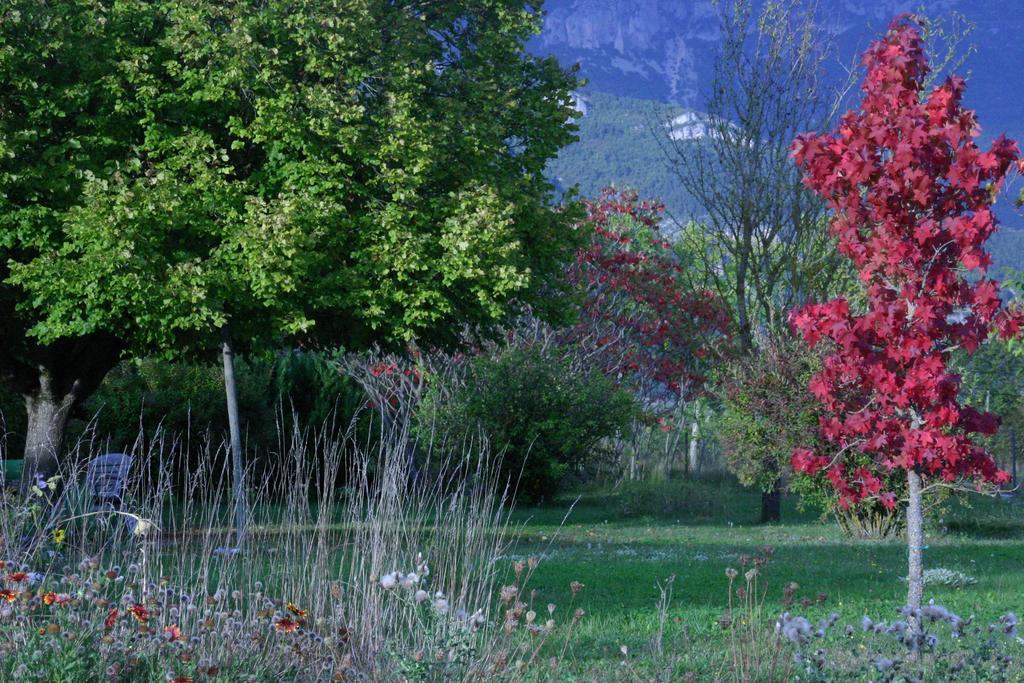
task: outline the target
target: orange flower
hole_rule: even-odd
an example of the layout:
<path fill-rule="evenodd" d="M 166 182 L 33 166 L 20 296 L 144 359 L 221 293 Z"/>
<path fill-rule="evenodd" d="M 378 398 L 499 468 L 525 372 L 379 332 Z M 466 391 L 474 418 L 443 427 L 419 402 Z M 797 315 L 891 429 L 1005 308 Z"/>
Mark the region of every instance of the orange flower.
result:
<path fill-rule="evenodd" d="M 113 627 L 116 621 L 118 614 L 118 608 L 113 608 L 109 611 L 104 623 L 105 628 L 109 629 Z"/>
<path fill-rule="evenodd" d="M 69 600 L 67 596 L 58 594 L 54 592 L 47 592 L 42 596 L 42 600 L 45 605 L 51 605 L 55 604 L 59 605 L 63 605 L 67 604 Z"/>
<path fill-rule="evenodd" d="M 3 599 L 10 603 L 15 601 L 17 598 L 17 594 L 12 590 L 5 589 L 0 591 L 0 599 Z"/>
<path fill-rule="evenodd" d="M 128 608 L 128 612 L 132 614 L 137 620 L 144 623 L 148 621 L 149 617 L 149 611 L 142 605 L 137 603 Z"/>
<path fill-rule="evenodd" d="M 182 675 L 172 679 L 171 683 L 192 683 L 193 680 L 191 676 Z"/>
<path fill-rule="evenodd" d="M 293 603 L 289 602 L 287 606 L 288 611 L 300 618 L 305 618 L 308 612 L 299 608 L 295 605 Z"/>
<path fill-rule="evenodd" d="M 287 617 L 282 617 L 277 620 L 274 625 L 277 630 L 282 632 L 289 633 L 294 631 L 298 628 L 299 624 L 297 621 Z"/>
<path fill-rule="evenodd" d="M 29 576 L 24 572 L 19 572 L 13 572 L 7 576 L 7 580 L 14 582 L 20 582 L 26 580 Z"/>
<path fill-rule="evenodd" d="M 173 625 L 168 626 L 163 629 L 165 633 L 169 634 L 170 638 L 170 642 L 174 642 L 181 639 L 182 635 L 180 629 L 176 624 L 171 624 Z"/>

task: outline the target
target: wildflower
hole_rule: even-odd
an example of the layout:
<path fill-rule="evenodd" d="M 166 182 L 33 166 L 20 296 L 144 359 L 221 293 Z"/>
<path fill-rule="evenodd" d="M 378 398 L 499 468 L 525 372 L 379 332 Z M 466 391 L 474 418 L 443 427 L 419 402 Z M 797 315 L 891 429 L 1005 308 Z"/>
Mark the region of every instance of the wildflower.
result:
<path fill-rule="evenodd" d="M 28 574 L 21 571 L 9 573 L 9 575 L 5 578 L 9 581 L 17 583 L 24 581 L 28 578 Z"/>
<path fill-rule="evenodd" d="M 730 567 L 725 570 L 725 574 L 730 581 L 735 579 L 738 574 L 737 570 Z"/>
<path fill-rule="evenodd" d="M 556 605 L 552 603 L 547 604 L 547 609 L 549 613 L 550 614 L 548 615 L 553 614 L 556 609 Z"/>
<path fill-rule="evenodd" d="M 164 627 L 163 631 L 167 638 L 170 642 L 174 642 L 180 640 L 182 636 L 180 628 L 175 624 L 174 624 Z"/>
<path fill-rule="evenodd" d="M 402 587 L 406 589 L 410 589 L 417 585 L 420 579 L 420 578 L 415 572 L 411 572 L 405 575 L 400 578 L 400 583 Z"/>
<path fill-rule="evenodd" d="M 55 604 L 64 604 L 68 601 L 66 596 L 61 596 L 53 592 L 47 592 L 42 597 L 43 603 L 48 606 Z"/>
<path fill-rule="evenodd" d="M 758 569 L 755 567 L 745 572 L 745 579 L 748 583 L 758 576 L 759 572 Z"/>
<path fill-rule="evenodd" d="M 395 588 L 402 576 L 399 572 L 395 571 L 385 575 L 380 579 L 380 583 L 383 588 L 387 590 Z"/>
<path fill-rule="evenodd" d="M 500 593 L 500 598 L 503 603 L 508 604 L 515 600 L 518 595 L 518 587 L 513 584 L 511 585 L 502 586 Z"/>
<path fill-rule="evenodd" d="M 415 592 L 414 599 L 417 605 L 421 603 L 429 598 L 429 594 L 424 590 L 420 589 Z"/>
<path fill-rule="evenodd" d="M 171 679 L 171 683 L 192 683 L 193 680 L 192 677 L 185 675 L 181 675 Z"/>
<path fill-rule="evenodd" d="M 580 592 L 585 588 L 584 584 L 578 581 L 572 581 L 570 585 L 571 592 L 574 596 Z"/>
<path fill-rule="evenodd" d="M 117 618 L 118 614 L 118 608 L 113 608 L 109 610 L 109 611 L 104 623 L 105 628 L 109 629 L 113 628 Z"/>
<path fill-rule="evenodd" d="M 287 605 L 287 610 L 301 619 L 304 619 L 307 615 L 307 611 L 299 608 L 290 601 Z"/>
<path fill-rule="evenodd" d="M 801 617 L 794 617 L 785 611 L 776 623 L 776 632 L 788 640 L 798 645 L 803 643 L 810 638 L 811 628 L 810 622 L 805 618 Z"/>
<path fill-rule="evenodd" d="M 66 531 L 63 529 L 55 529 L 52 533 L 52 538 L 55 545 L 60 546 L 64 542 L 66 535 Z"/>
<path fill-rule="evenodd" d="M 144 623 L 148 621 L 150 613 L 142 604 L 136 603 L 126 610 L 130 613 L 140 622 Z"/>
<path fill-rule="evenodd" d="M 296 630 L 300 623 L 288 617 L 281 617 L 275 621 L 274 626 L 276 630 L 286 633 L 290 633 Z"/>
<path fill-rule="evenodd" d="M 154 524 L 150 521 L 139 518 L 136 518 L 135 526 L 132 532 L 134 536 L 145 536 L 154 528 Z"/>
<path fill-rule="evenodd" d="M 931 602 L 921 609 L 921 616 L 929 619 L 933 622 L 941 620 L 945 621 L 955 616 L 944 607 Z"/>
<path fill-rule="evenodd" d="M 1018 618 L 1016 614 L 1012 612 L 1008 612 L 1000 617 L 999 620 L 1003 625 L 1003 630 L 1006 635 L 1012 637 L 1016 635 L 1016 628 L 1018 624 Z"/>

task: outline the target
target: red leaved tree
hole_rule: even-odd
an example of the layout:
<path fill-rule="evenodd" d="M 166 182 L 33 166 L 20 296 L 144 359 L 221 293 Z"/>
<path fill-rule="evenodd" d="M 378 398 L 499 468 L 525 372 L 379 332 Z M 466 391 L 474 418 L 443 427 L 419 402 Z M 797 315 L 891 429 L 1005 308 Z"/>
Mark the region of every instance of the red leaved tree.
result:
<path fill-rule="evenodd" d="M 586 203 L 586 224 L 594 231 L 590 244 L 579 252 L 567 276 L 584 291 L 581 320 L 569 335 L 605 373 L 633 389 L 649 407 L 674 403 L 677 399 L 688 399 L 703 387 L 708 364 L 714 355 L 724 350 L 730 323 L 729 311 L 719 296 L 707 290 L 694 291 L 687 287 L 679 260 L 659 229 L 664 208 L 660 203 L 640 200 L 635 191 L 606 188 L 597 199 Z"/>
<path fill-rule="evenodd" d="M 922 599 L 922 478 L 939 485 L 967 479 L 998 484 L 1008 480 L 987 452 L 972 441 L 972 434 L 991 434 L 998 428 L 998 418 L 958 402 L 960 378 L 949 370 L 950 355 L 957 347 L 972 353 L 992 332 L 1017 336 L 1022 316 L 1002 305 L 999 284 L 984 275 L 991 259 L 982 247 L 997 227 L 990 205 L 1019 152 L 1015 143 L 1001 136 L 984 152 L 974 142 L 980 131 L 973 112 L 962 107 L 964 80 L 953 75 L 929 93 L 922 92 L 928 66 L 918 26 L 910 15 L 897 17 L 883 38 L 872 44 L 862 60 L 867 70 L 860 107 L 844 115 L 834 133 L 800 135 L 793 144 L 792 155 L 805 174 L 805 184 L 825 198 L 834 214 L 830 229 L 842 254 L 853 260 L 865 288 L 866 308 L 855 313 L 845 298 L 809 305 L 792 314 L 792 323 L 810 345 L 830 339 L 833 351 L 808 387 L 826 409 L 819 428 L 832 449 L 817 453 L 800 447 L 792 453 L 794 470 L 828 479 L 845 505 L 873 498 L 892 508 L 897 496 L 884 488 L 882 473 L 905 471 L 909 491 L 906 511 L 909 570 L 908 605 L 913 616 Z M 850 466 L 855 452 L 869 456 L 874 467 Z"/>

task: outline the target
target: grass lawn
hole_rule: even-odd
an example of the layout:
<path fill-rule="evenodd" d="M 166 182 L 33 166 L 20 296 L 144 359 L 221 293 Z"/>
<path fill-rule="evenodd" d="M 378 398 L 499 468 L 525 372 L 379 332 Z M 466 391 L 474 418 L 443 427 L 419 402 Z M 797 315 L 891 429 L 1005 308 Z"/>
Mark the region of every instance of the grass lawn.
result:
<path fill-rule="evenodd" d="M 773 545 L 776 555 L 762 573 L 768 586 L 768 613 L 779 614 L 783 586 L 790 580 L 799 584 L 798 596 L 827 593 L 825 602 L 792 611 L 816 619 L 836 610 L 844 623 L 857 623 L 862 615 L 891 621 L 905 600 L 906 547 L 900 542 L 857 541 L 844 538 L 836 525 L 820 522 L 814 513 L 801 513 L 787 500 L 781 525 L 758 525 L 759 495 L 723 483 L 712 487 L 713 499 L 688 515 L 686 499 L 674 510 L 652 504 L 647 514 L 629 513 L 637 496 L 656 499 L 655 494 L 604 492 L 582 494 L 563 526 L 561 522 L 572 500 L 562 498 L 555 506 L 519 509 L 514 518 L 523 526 L 517 553 L 543 557 L 529 586 L 537 590 L 537 604 L 567 604 L 571 580 L 587 585 L 575 602 L 588 613 L 578 627 L 573 654 L 583 671 L 607 671 L 610 666 L 621 666 L 623 644 L 639 663 L 646 657 L 658 620 L 659 583 L 676 576 L 665 638 L 684 653 L 683 671 L 693 670 L 704 675 L 718 671 L 729 644 L 716 619 L 727 610 L 726 567 L 740 568 L 737 557 Z M 928 587 L 926 596 L 964 616 L 975 614 L 986 623 L 1006 611 L 1024 609 L 1024 506 L 980 497 L 964 505 L 949 505 L 930 533 L 925 567 L 957 569 L 977 579 L 976 584 L 960 589 Z"/>

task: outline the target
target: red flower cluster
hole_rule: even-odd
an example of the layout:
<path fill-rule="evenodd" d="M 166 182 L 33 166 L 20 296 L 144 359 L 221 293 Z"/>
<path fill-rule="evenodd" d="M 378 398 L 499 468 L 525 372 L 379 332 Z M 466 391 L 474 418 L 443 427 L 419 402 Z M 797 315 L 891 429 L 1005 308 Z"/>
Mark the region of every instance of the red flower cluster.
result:
<path fill-rule="evenodd" d="M 658 384 L 677 396 L 686 396 L 701 386 L 705 380 L 703 359 L 708 355 L 708 346 L 728 335 L 730 320 L 728 309 L 719 297 L 708 291 L 693 291 L 687 287 L 679 261 L 659 232 L 663 204 L 638 200 L 636 192 L 605 188 L 598 199 L 587 203 L 586 223 L 594 232 L 589 247 L 580 250 L 568 273 L 569 280 L 584 289 L 583 315 L 570 340 L 591 347 L 605 374 L 628 381 L 635 379 Z"/>
<path fill-rule="evenodd" d="M 830 229 L 841 253 L 852 259 L 867 290 L 866 312 L 854 314 L 845 298 L 809 305 L 791 315 L 792 323 L 811 346 L 826 338 L 836 346 L 808 387 L 827 410 L 821 421 L 822 436 L 837 448 L 832 456 L 798 448 L 791 457 L 794 470 L 814 475 L 823 471 L 845 505 L 875 497 L 891 508 L 896 497 L 883 491 L 879 472 L 912 469 L 948 481 L 967 477 L 999 483 L 1007 479 L 984 450 L 972 442 L 972 433 L 992 434 L 999 419 L 958 403 L 960 380 L 947 366 L 954 348 L 972 352 L 994 331 L 1012 337 L 1021 331 L 1021 313 L 1003 307 L 998 283 L 984 276 L 991 259 L 983 247 L 998 225 L 990 207 L 1018 152 L 1017 144 L 1001 136 L 984 152 L 974 142 L 980 131 L 973 112 L 962 107 L 964 81 L 954 75 L 926 96 L 921 93 L 928 67 L 919 30 L 908 15 L 897 18 L 882 39 L 873 43 L 863 58 L 867 71 L 860 108 L 846 114 L 833 134 L 799 136 L 792 146 L 792 156 L 805 173 L 805 184 L 826 199 L 835 215 Z M 871 455 L 879 470 L 847 467 L 843 456 L 854 451 Z M 979 271 L 968 279 L 964 270 Z"/>

